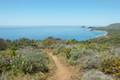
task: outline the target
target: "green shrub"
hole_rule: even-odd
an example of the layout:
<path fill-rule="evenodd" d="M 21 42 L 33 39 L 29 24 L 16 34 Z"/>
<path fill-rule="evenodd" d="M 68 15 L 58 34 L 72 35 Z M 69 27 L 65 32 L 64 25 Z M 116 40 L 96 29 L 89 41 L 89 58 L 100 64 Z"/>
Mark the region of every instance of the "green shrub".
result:
<path fill-rule="evenodd" d="M 57 46 L 59 47 L 55 48 L 53 54 L 56 55 L 61 54 L 63 50 L 64 46 Z"/>
<path fill-rule="evenodd" d="M 53 48 L 53 45 L 57 44 L 57 40 L 56 39 L 52 37 L 48 37 L 48 38 L 42 41 L 42 46 L 43 44 L 44 48 Z"/>
<path fill-rule="evenodd" d="M 108 74 L 111 74 L 115 76 L 120 77 L 120 57 L 112 57 L 114 56 L 110 57 L 111 56 L 108 57 L 103 59 L 103 61 L 102 61 L 100 69 L 104 72 Z"/>
<path fill-rule="evenodd" d="M 49 71 L 48 64 L 48 58 L 46 54 L 45 56 L 45 53 L 40 52 L 42 51 L 36 50 L 29 50 L 29 52 L 24 51 L 26 50 L 22 51 L 22 49 L 19 51 L 24 52 L 26 53 L 21 53 L 21 54 L 17 52 L 17 54 L 13 51 L 10 51 L 5 52 L 4 51 L 4 56 L 2 53 L 0 56 L 0 72 L 3 73 L 1 72 L 13 71 L 15 74 L 19 72 L 22 72 L 26 74 L 27 73 L 31 73 L 42 72 L 44 73 Z M 11 57 L 11 54 L 10 52 L 11 52 L 13 53 L 12 56 L 14 57 Z M 17 55 L 14 55 L 14 52 L 15 54 Z"/>
<path fill-rule="evenodd" d="M 113 80 L 112 77 L 109 76 L 104 74 L 105 73 L 95 70 L 92 70 L 85 72 L 81 78 L 80 80 Z"/>
<path fill-rule="evenodd" d="M 6 58 L 0 57 L 0 73 L 5 72 L 3 71 L 7 71 L 11 69 L 10 60 L 11 62 L 10 58 Z"/>
<path fill-rule="evenodd" d="M 6 41 L 2 39 L 0 39 L 0 50 L 5 50 L 8 46 L 7 41 Z"/>
<path fill-rule="evenodd" d="M 70 53 L 70 57 L 69 60 L 71 64 L 72 62 L 76 64 L 79 64 L 80 63 L 83 62 L 84 64 L 83 65 L 89 64 L 90 65 L 90 62 L 92 64 L 92 63 L 95 63 L 96 60 L 98 61 L 99 58 L 98 58 L 99 55 L 97 54 L 97 52 L 93 51 L 92 49 L 85 49 L 85 48 L 81 48 L 81 49 L 78 48 L 78 49 L 72 49 Z M 94 58 L 95 58 L 95 59 Z M 85 62 L 85 63 L 84 62 Z M 92 65 L 91 65 L 92 66 Z"/>
<path fill-rule="evenodd" d="M 79 64 L 80 68 L 88 70 L 92 69 L 96 69 L 99 68 L 101 61 L 100 57 L 95 55 L 93 56 L 85 56 L 80 58 L 79 60 Z"/>

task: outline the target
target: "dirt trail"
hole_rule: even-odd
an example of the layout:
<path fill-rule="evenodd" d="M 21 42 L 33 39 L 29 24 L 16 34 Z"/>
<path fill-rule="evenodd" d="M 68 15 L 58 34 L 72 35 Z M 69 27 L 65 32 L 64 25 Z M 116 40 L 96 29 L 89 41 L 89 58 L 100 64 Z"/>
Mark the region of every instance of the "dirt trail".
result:
<path fill-rule="evenodd" d="M 64 64 L 54 55 L 53 56 L 52 52 L 48 52 L 48 54 L 51 58 L 52 56 L 52 58 L 55 63 L 57 70 L 56 68 L 55 75 L 54 76 L 56 80 L 70 80 L 72 75 L 71 70 Z"/>

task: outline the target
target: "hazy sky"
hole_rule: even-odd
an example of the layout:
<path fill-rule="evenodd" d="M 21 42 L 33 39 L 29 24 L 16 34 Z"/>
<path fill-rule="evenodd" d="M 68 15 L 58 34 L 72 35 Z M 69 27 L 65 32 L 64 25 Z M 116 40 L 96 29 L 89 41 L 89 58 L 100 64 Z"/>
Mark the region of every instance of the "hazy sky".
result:
<path fill-rule="evenodd" d="M 120 22 L 120 0 L 0 0 L 0 25 L 22 25 L 26 26 L 31 25 L 105 25 L 117 22 Z"/>

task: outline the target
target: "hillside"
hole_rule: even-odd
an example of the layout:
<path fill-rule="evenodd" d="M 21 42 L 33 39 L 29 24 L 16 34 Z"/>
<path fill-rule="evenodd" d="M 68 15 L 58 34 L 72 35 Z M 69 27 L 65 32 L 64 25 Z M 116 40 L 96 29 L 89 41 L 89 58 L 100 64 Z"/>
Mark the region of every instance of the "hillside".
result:
<path fill-rule="evenodd" d="M 113 30 L 120 30 L 120 23 L 114 23 L 107 26 L 97 27 L 92 27 L 92 29 L 103 30 L 108 30 L 106 31 Z"/>
<path fill-rule="evenodd" d="M 98 30 L 103 30 L 108 32 L 108 35 L 107 36 L 102 38 L 103 39 L 99 38 L 100 40 L 97 42 L 101 42 L 105 43 L 106 42 L 116 46 L 117 45 L 119 45 L 120 41 L 120 23 L 113 23 L 115 24 L 111 24 L 107 26 L 101 27 L 95 27 L 91 29 Z"/>

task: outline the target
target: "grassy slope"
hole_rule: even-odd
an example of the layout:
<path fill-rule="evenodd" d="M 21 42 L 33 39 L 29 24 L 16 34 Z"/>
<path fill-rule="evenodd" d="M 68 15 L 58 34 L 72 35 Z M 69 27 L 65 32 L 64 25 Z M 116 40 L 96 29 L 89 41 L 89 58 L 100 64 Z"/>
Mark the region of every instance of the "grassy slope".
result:
<path fill-rule="evenodd" d="M 92 29 L 99 30 L 103 30 L 108 32 L 108 35 L 105 37 L 94 40 L 102 43 L 105 43 L 106 42 L 111 44 L 115 46 L 120 46 L 120 23 L 114 23 L 116 24 L 112 24 L 105 27 L 94 28 Z"/>

